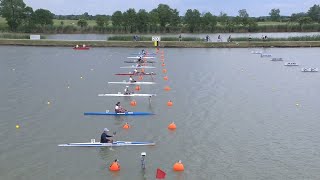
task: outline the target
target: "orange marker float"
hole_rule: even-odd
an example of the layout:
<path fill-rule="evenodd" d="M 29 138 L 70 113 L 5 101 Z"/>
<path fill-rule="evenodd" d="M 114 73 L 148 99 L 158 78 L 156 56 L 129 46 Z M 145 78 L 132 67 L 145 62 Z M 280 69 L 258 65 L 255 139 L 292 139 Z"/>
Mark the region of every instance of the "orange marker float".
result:
<path fill-rule="evenodd" d="M 176 124 L 173 122 L 168 125 L 168 129 L 173 130 L 177 129 L 176 128 Z"/>
<path fill-rule="evenodd" d="M 174 106 L 173 105 L 173 102 L 171 100 L 167 102 L 167 106 L 170 107 Z"/>
<path fill-rule="evenodd" d="M 117 159 L 113 162 L 112 163 L 109 167 L 109 170 L 112 171 L 120 171 L 120 164 L 119 164 Z"/>
<path fill-rule="evenodd" d="M 137 104 L 138 103 L 134 100 L 133 99 L 130 103 L 131 106 L 135 107 Z"/>
<path fill-rule="evenodd" d="M 173 170 L 176 171 L 184 171 L 184 166 L 181 161 L 180 159 L 179 161 L 174 164 L 173 166 Z"/>
<path fill-rule="evenodd" d="M 126 122 L 123 126 L 123 129 L 128 129 L 132 127 L 127 123 Z"/>

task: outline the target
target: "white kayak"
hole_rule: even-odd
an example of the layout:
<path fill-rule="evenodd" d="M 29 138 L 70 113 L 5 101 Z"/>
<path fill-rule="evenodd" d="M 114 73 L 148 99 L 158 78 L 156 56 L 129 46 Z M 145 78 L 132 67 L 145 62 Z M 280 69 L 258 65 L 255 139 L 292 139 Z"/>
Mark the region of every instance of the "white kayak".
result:
<path fill-rule="evenodd" d="M 60 144 L 57 146 L 64 147 L 105 147 L 122 146 L 146 146 L 155 145 L 155 143 L 153 142 L 148 142 L 130 141 L 116 141 L 112 143 L 105 143 L 95 142 L 94 138 L 93 140 L 92 138 L 91 142 L 85 143 L 76 143 Z"/>
<path fill-rule="evenodd" d="M 149 66 L 126 66 L 124 67 L 119 67 L 121 68 L 134 69 L 152 69 L 157 67 Z"/>
<path fill-rule="evenodd" d="M 272 58 L 271 61 L 283 61 L 283 58 Z"/>
<path fill-rule="evenodd" d="M 261 54 L 261 57 L 272 57 L 272 55 L 270 54 Z"/>
<path fill-rule="evenodd" d="M 283 65 L 288 66 L 299 66 L 299 64 L 294 62 L 287 62 Z"/>
<path fill-rule="evenodd" d="M 108 84 L 120 84 L 135 85 L 146 85 L 157 84 L 154 82 L 128 82 L 124 81 L 122 82 L 108 82 Z"/>
<path fill-rule="evenodd" d="M 301 71 L 304 72 L 318 72 L 318 68 L 302 68 Z"/>
<path fill-rule="evenodd" d="M 151 97 L 156 96 L 156 94 L 98 94 L 99 97 Z"/>
<path fill-rule="evenodd" d="M 155 59 L 155 57 L 149 56 L 144 56 L 140 58 L 144 59 Z M 131 57 L 126 57 L 129 59 L 138 59 L 141 57 L 139 56 L 135 56 Z"/>

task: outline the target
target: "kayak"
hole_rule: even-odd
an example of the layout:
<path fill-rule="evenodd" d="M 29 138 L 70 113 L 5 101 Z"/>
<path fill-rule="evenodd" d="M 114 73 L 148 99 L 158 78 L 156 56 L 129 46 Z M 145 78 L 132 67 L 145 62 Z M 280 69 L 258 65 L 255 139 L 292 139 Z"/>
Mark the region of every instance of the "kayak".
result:
<path fill-rule="evenodd" d="M 283 58 L 272 58 L 271 61 L 283 61 Z"/>
<path fill-rule="evenodd" d="M 301 71 L 304 72 L 318 72 L 318 68 L 302 68 Z"/>
<path fill-rule="evenodd" d="M 283 65 L 288 66 L 298 66 L 300 65 L 294 62 L 287 62 Z"/>
<path fill-rule="evenodd" d="M 155 57 L 146 56 L 142 56 L 142 59 L 155 59 Z M 128 57 L 126 58 L 133 59 L 138 59 L 141 57 L 139 56 L 135 56 L 133 57 Z"/>
<path fill-rule="evenodd" d="M 150 69 L 155 68 L 157 67 L 149 66 L 126 66 L 124 67 L 119 67 L 122 68 L 127 68 L 140 69 Z"/>
<path fill-rule="evenodd" d="M 119 73 L 114 75 L 121 75 L 134 76 L 149 75 L 155 75 L 157 74 L 152 72 L 150 73 L 144 73 L 141 72 L 137 73 Z"/>
<path fill-rule="evenodd" d="M 112 143 L 103 143 L 92 141 L 93 142 L 83 143 L 76 143 L 60 144 L 57 146 L 64 147 L 103 147 L 120 146 L 152 146 L 156 144 L 153 142 L 148 142 L 130 141 L 116 141 Z"/>
<path fill-rule="evenodd" d="M 139 63 L 137 60 L 132 60 L 134 61 L 124 61 L 124 63 Z M 156 61 L 142 61 L 141 63 L 156 63 Z"/>
<path fill-rule="evenodd" d="M 156 94 L 98 94 L 99 97 L 151 97 L 156 96 Z"/>
<path fill-rule="evenodd" d="M 156 55 L 156 53 L 148 53 L 144 54 L 140 53 L 133 53 L 130 55 L 138 55 L 149 56 Z"/>
<path fill-rule="evenodd" d="M 124 81 L 122 82 L 108 82 L 108 84 L 121 84 L 136 85 L 146 85 L 157 84 L 154 82 L 128 82 Z"/>
<path fill-rule="evenodd" d="M 91 48 L 87 47 L 80 47 L 76 48 L 78 47 L 73 47 L 74 50 L 89 50 Z"/>
<path fill-rule="evenodd" d="M 129 115 L 154 115 L 154 113 L 146 112 L 127 112 L 123 113 L 107 112 L 85 112 L 84 115 L 116 115 L 114 116 L 122 115 L 126 115 L 124 116 Z"/>
<path fill-rule="evenodd" d="M 272 57 L 272 55 L 270 54 L 262 54 L 259 56 L 264 57 Z"/>

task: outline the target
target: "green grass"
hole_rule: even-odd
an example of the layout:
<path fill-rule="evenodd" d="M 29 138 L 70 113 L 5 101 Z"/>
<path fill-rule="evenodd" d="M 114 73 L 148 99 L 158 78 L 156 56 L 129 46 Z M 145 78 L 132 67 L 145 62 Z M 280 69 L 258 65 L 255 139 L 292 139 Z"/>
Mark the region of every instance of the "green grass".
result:
<path fill-rule="evenodd" d="M 30 39 L 30 35 L 28 34 L 12 33 L 0 33 L 0 39 Z"/>

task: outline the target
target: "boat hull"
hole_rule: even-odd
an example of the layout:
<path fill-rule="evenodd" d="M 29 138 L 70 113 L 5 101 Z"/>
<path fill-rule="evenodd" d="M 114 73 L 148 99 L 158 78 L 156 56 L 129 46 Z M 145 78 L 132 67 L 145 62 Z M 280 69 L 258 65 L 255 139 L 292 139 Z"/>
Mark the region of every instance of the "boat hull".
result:
<path fill-rule="evenodd" d="M 106 115 L 121 116 L 130 116 L 134 115 L 132 116 L 137 115 L 154 115 L 153 113 L 147 112 L 127 112 L 123 113 L 107 112 L 85 112 L 84 115 Z"/>

